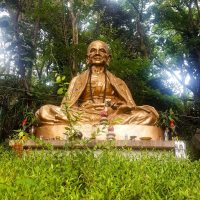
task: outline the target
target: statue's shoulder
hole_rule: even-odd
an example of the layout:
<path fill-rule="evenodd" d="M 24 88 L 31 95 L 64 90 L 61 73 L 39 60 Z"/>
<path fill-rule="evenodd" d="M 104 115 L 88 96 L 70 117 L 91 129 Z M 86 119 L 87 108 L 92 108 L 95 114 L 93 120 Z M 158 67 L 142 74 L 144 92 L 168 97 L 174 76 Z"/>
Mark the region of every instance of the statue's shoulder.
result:
<path fill-rule="evenodd" d="M 83 82 L 81 81 L 86 80 L 89 73 L 88 70 L 85 70 L 85 71 L 79 74 L 72 78 L 72 79 L 70 83 L 73 84 L 76 82 Z"/>
<path fill-rule="evenodd" d="M 79 80 L 83 78 L 89 74 L 89 70 L 86 70 L 82 72 L 74 77 L 73 77 L 72 81 L 75 80 Z"/>
<path fill-rule="evenodd" d="M 117 91 L 119 94 L 127 103 L 128 104 L 132 106 L 135 106 L 136 105 L 133 99 L 130 91 L 128 87 L 125 82 L 126 81 L 124 81 L 121 79 L 117 77 L 110 72 L 108 70 L 107 74 L 109 78 L 111 83 Z"/>
<path fill-rule="evenodd" d="M 70 83 L 69 90 L 70 91 L 74 91 L 72 92 L 76 91 L 76 92 L 83 89 L 82 88 L 83 86 L 84 88 L 87 82 L 88 76 L 89 73 L 87 69 L 86 71 L 85 71 L 80 74 L 79 74 L 72 79 Z"/>
<path fill-rule="evenodd" d="M 110 72 L 111 71 L 107 71 L 108 76 L 111 80 L 112 81 L 116 82 L 119 86 L 119 84 L 125 85 L 124 84 L 126 85 L 124 81 Z"/>
<path fill-rule="evenodd" d="M 80 74 L 79 74 L 72 79 L 69 86 L 68 91 L 68 98 L 70 102 L 69 105 L 73 105 L 77 100 L 80 96 L 84 89 L 87 83 L 87 80 L 88 74 L 87 70 L 85 71 Z"/>

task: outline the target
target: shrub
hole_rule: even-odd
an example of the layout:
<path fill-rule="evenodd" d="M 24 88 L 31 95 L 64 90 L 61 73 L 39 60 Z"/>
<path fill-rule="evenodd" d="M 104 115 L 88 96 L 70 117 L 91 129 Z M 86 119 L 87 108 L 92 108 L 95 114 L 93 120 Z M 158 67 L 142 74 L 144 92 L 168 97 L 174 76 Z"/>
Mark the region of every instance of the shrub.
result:
<path fill-rule="evenodd" d="M 180 160 L 169 154 L 155 156 L 151 156 L 145 152 L 134 156 L 129 156 L 133 151 L 123 150 L 104 150 L 100 153 L 89 150 L 53 151 L 28 151 L 21 157 L 1 147 L 0 150 L 1 159 L 0 164 L 0 199 L 91 199 L 167 199 L 200 199 L 200 172 L 200 161 Z"/>

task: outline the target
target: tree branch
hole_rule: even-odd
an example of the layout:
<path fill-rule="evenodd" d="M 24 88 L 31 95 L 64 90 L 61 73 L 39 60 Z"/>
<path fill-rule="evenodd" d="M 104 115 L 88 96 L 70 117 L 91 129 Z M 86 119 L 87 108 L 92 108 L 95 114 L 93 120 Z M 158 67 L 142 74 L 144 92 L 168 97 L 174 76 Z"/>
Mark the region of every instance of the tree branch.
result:
<path fill-rule="evenodd" d="M 184 80 L 182 80 L 177 76 L 173 70 L 172 70 L 159 60 L 157 58 L 155 64 L 155 65 L 162 69 L 163 68 L 172 74 L 173 74 L 173 75 L 177 80 L 179 83 L 185 87 L 186 87 L 192 91 L 194 90 L 192 89 L 194 88 L 190 87 L 190 85 L 186 85 L 183 81 Z"/>
<path fill-rule="evenodd" d="M 133 7 L 137 13 L 141 22 L 143 21 L 141 12 L 139 10 L 135 4 L 130 0 L 127 1 L 133 6 Z"/>
<path fill-rule="evenodd" d="M 200 9 L 198 4 L 198 0 L 194 0 L 194 2 L 197 8 L 198 15 L 197 19 L 198 17 L 198 24 L 200 21 Z"/>

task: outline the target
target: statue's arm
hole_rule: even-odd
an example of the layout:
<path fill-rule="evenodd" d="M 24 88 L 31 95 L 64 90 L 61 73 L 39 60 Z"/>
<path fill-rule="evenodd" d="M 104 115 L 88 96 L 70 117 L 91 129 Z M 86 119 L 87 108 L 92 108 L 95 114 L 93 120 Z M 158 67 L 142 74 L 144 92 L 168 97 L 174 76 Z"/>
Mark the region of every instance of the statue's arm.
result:
<path fill-rule="evenodd" d="M 126 105 L 131 107 L 135 107 L 136 105 L 133 99 L 130 91 L 125 82 L 121 79 L 117 77 L 108 71 L 107 72 L 108 78 L 120 97 L 121 97 Z"/>
<path fill-rule="evenodd" d="M 128 87 L 124 81 L 119 78 L 117 78 L 119 83 L 120 83 L 120 85 L 121 91 L 119 91 L 119 95 L 120 93 L 125 99 L 127 103 L 127 105 L 132 106 L 136 106 L 135 102 L 134 101 L 131 93 Z"/>
<path fill-rule="evenodd" d="M 126 94 L 128 97 L 129 103 L 133 105 L 133 106 L 137 106 L 136 105 L 135 101 L 134 101 L 131 93 L 127 85 L 124 83 L 126 88 Z"/>

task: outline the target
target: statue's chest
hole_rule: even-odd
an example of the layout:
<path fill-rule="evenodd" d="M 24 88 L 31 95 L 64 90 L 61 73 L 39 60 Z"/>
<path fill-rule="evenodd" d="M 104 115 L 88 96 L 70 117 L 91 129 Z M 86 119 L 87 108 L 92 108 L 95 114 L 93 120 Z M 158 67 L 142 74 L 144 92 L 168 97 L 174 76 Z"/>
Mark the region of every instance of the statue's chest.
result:
<path fill-rule="evenodd" d="M 85 99 L 90 99 L 90 97 L 91 93 L 94 99 L 99 98 L 103 98 L 104 95 L 108 96 L 112 96 L 114 93 L 114 91 L 107 76 L 104 75 L 106 74 L 92 74 L 91 79 L 89 78 L 86 88 L 84 92 L 83 97 Z"/>

